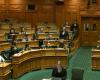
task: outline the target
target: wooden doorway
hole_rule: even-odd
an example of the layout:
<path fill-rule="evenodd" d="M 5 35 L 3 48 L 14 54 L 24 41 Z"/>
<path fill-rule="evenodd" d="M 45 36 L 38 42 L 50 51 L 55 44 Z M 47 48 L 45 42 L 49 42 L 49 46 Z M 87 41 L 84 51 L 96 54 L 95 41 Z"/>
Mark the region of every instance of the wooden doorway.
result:
<path fill-rule="evenodd" d="M 99 41 L 100 29 L 100 17 L 81 17 L 81 31 L 82 29 L 81 33 L 82 32 L 81 36 L 82 34 L 81 39 L 81 44 L 85 46 L 96 46 L 97 44 L 98 39 Z"/>

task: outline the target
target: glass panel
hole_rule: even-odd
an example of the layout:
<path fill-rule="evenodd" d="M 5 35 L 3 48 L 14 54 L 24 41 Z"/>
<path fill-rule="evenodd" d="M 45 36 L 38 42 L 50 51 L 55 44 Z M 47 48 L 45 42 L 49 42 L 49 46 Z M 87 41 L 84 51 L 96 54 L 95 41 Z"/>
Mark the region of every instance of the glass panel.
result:
<path fill-rule="evenodd" d="M 94 23 L 92 27 L 92 31 L 96 31 L 96 24 Z"/>
<path fill-rule="evenodd" d="M 88 23 L 84 23 L 84 31 L 89 31 L 89 27 L 90 27 Z"/>

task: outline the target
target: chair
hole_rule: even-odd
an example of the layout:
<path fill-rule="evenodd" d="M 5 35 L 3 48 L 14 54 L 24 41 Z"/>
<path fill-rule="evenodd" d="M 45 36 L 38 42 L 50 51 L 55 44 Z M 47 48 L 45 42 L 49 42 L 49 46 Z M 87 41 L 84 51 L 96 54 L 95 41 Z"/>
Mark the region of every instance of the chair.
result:
<path fill-rule="evenodd" d="M 72 75 L 71 80 L 83 80 L 83 78 L 84 70 L 80 69 L 72 69 Z"/>
<path fill-rule="evenodd" d="M 53 80 L 66 80 L 67 74 L 67 73 L 66 69 L 62 68 L 62 71 L 59 73 L 57 69 L 58 68 L 54 68 L 52 72 L 52 74 Z"/>

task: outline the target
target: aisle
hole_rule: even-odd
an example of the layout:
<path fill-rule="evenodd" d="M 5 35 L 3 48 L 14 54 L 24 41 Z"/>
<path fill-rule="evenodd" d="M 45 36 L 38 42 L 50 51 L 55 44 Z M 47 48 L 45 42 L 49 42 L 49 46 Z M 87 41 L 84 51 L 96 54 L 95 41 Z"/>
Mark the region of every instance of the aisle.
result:
<path fill-rule="evenodd" d="M 70 61 L 69 69 L 70 67 L 70 69 L 75 68 L 81 68 L 85 70 L 86 70 L 90 69 L 91 65 L 91 56 L 90 58 L 91 54 L 91 48 L 89 47 L 80 47 Z"/>
<path fill-rule="evenodd" d="M 84 71 L 84 80 L 100 80 L 100 71 L 92 71 L 91 68 L 91 48 L 89 47 L 80 47 L 79 49 L 72 58 L 71 58 L 69 67 L 68 72 L 68 76 L 70 79 L 71 75 L 71 71 L 73 68 L 84 69 L 85 73 Z"/>

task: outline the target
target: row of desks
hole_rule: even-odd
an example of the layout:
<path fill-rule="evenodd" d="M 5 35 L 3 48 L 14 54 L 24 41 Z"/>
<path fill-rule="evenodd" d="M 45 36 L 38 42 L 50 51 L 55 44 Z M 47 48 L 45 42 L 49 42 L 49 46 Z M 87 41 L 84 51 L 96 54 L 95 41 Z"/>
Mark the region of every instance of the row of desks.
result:
<path fill-rule="evenodd" d="M 26 44 L 29 44 L 31 48 L 32 47 L 37 47 L 38 49 L 39 45 L 39 41 L 37 40 L 32 40 L 34 41 L 21 42 L 16 42 L 16 46 L 17 48 L 21 48 L 25 47 Z M 10 50 L 11 46 L 11 44 L 9 43 L 3 43 L 1 44 L 0 45 L 0 51 Z"/>
<path fill-rule="evenodd" d="M 67 58 L 68 60 L 68 54 L 67 56 L 66 50 L 61 48 L 62 49 L 56 48 L 58 49 L 43 49 L 31 50 L 19 53 L 20 54 L 15 54 L 13 57 L 12 63 L 13 67 L 13 77 L 16 78 L 27 72 L 38 69 L 51 68 L 55 67 L 57 64 L 58 60 L 60 60 L 63 67 L 67 67 L 67 62 L 68 64 L 67 60 L 68 62 Z"/>
<path fill-rule="evenodd" d="M 66 50 L 62 48 L 58 48 L 54 49 L 36 49 L 25 51 L 20 52 L 14 55 L 13 56 L 12 63 L 1 63 L 0 66 L 0 80 L 3 79 L 1 80 L 5 80 L 7 79 L 10 74 L 11 76 L 11 67 L 13 71 L 12 76 L 15 78 L 17 78 L 25 73 L 30 71 L 39 69 L 52 68 L 56 66 L 59 59 L 61 61 L 61 65 L 66 68 L 68 65 L 67 66 L 68 62 L 68 56 Z"/>
<path fill-rule="evenodd" d="M 49 34 L 47 33 L 40 33 L 36 36 L 35 34 L 37 40 L 38 39 L 48 39 L 50 34 L 51 38 L 50 36 L 50 38 L 53 39 L 59 39 L 59 34 L 57 33 L 49 33 Z M 25 34 L 15 34 L 11 35 L 16 37 L 16 40 L 25 38 Z M 7 41 L 7 35 L 3 34 L 0 34 L 0 41 Z M 33 38 L 33 34 L 35 33 L 28 33 L 26 34 L 28 38 L 28 39 L 32 39 Z"/>
<path fill-rule="evenodd" d="M 26 44 L 29 44 L 29 46 L 35 48 L 39 48 L 39 40 L 31 40 L 33 41 L 29 41 L 21 42 L 20 41 L 18 42 L 17 40 L 16 45 L 17 48 L 21 48 L 25 47 Z M 44 45 L 49 46 L 59 46 L 60 42 L 59 40 L 45 40 L 43 41 Z M 0 44 L 0 51 L 9 50 L 10 50 L 11 46 L 11 44 L 9 43 L 4 43 Z M 64 43 L 67 44 L 67 42 L 68 41 L 64 40 Z M 49 44 L 48 45 L 48 43 L 49 43 Z"/>
<path fill-rule="evenodd" d="M 28 28 L 26 29 L 25 27 L 25 32 L 31 33 L 29 32 L 34 33 L 35 33 L 35 28 Z M 11 28 L 7 29 L 0 29 L 0 33 L 2 34 L 9 33 L 10 29 Z M 21 28 L 17 28 L 16 27 L 15 32 L 20 33 L 21 32 Z"/>
<path fill-rule="evenodd" d="M 66 68 L 67 66 L 68 68 L 68 51 L 64 50 L 66 49 L 60 48 L 48 48 L 46 49 L 35 49 L 26 51 L 22 51 L 17 54 L 16 53 L 13 57 L 12 63 L 6 63 L 2 64 L 4 65 L 0 64 L 0 73 L 2 73 L 0 76 L 0 80 L 4 80 L 8 79 L 8 78 L 11 74 L 11 70 L 9 69 L 13 69 L 12 77 L 13 76 L 15 78 L 17 78 L 27 72 L 29 72 L 33 70 L 48 68 L 52 68 L 55 67 L 59 59 L 61 61 L 61 65 Z M 78 48 L 79 44 L 79 39 L 77 39 L 74 43 L 74 48 L 72 48 L 72 51 L 74 51 Z M 8 71 L 8 74 L 6 74 L 7 72 L 5 74 L 1 72 L 5 72 L 2 70 Z M 23 45 L 19 43 L 21 47 Z M 8 65 L 5 65 L 6 64 Z M 5 69 L 6 68 L 8 69 Z"/>
<path fill-rule="evenodd" d="M 91 55 L 92 61 L 92 69 L 95 70 L 100 70 L 100 49 L 92 49 L 92 57 Z"/>

